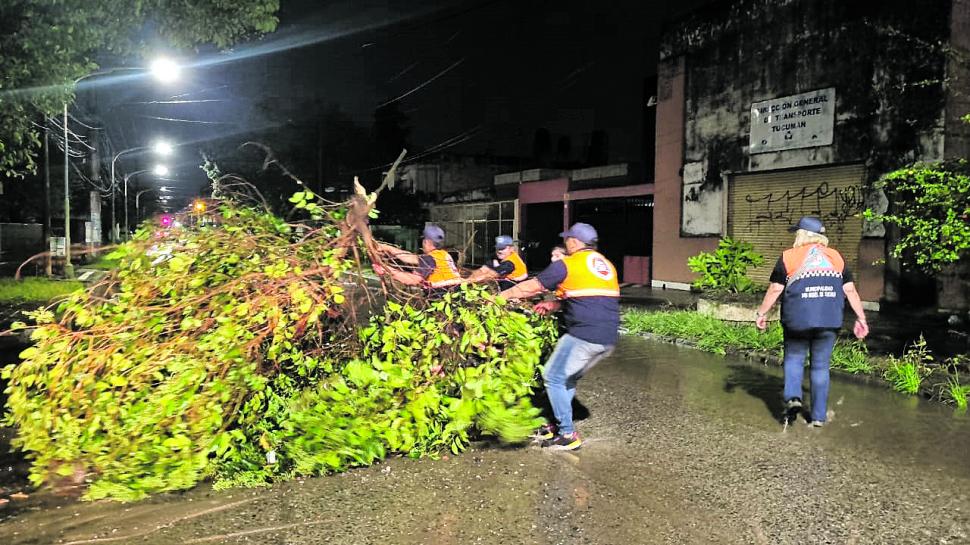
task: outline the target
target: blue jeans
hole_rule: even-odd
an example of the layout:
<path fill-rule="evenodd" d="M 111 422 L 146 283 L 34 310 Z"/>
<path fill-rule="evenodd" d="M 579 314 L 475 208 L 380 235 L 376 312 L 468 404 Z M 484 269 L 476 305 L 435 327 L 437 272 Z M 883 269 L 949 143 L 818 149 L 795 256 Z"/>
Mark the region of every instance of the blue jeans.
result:
<path fill-rule="evenodd" d="M 572 402 L 575 395 L 576 382 L 602 359 L 610 354 L 614 347 L 587 342 L 565 333 L 559 340 L 543 371 L 544 385 L 555 416 L 558 422 L 559 433 L 566 434 L 574 432 L 572 416 Z"/>
<path fill-rule="evenodd" d="M 831 329 L 812 329 L 804 331 L 795 331 L 785 330 L 784 335 L 784 399 L 803 398 L 802 391 L 805 358 L 810 353 L 811 411 L 812 421 L 825 422 L 830 378 L 830 360 L 836 338 L 836 331 Z"/>

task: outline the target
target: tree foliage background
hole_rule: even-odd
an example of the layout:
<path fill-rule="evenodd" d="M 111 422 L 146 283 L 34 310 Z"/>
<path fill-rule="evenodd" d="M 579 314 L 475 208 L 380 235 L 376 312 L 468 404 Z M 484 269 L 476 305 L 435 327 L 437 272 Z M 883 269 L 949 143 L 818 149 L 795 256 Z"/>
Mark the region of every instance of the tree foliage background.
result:
<path fill-rule="evenodd" d="M 41 145 L 40 131 L 33 123 L 43 115 L 58 112 L 64 103 L 73 99 L 72 81 L 99 70 L 98 59 L 106 57 L 125 59 L 139 57 L 150 45 L 160 43 L 166 49 L 191 49 L 206 43 L 225 48 L 242 39 L 253 37 L 276 30 L 279 0 L 214 0 L 187 2 L 180 0 L 4 0 L 0 5 L 0 174 L 16 178 L 36 170 L 36 154 Z"/>

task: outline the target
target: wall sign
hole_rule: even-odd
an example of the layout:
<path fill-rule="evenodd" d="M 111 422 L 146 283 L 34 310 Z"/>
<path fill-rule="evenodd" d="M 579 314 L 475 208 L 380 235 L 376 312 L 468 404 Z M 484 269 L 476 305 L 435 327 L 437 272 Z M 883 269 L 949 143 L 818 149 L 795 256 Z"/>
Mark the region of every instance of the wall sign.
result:
<path fill-rule="evenodd" d="M 834 118 L 836 96 L 834 87 L 753 103 L 751 107 L 749 150 L 751 154 L 801 148 L 831 145 L 833 140 Z"/>

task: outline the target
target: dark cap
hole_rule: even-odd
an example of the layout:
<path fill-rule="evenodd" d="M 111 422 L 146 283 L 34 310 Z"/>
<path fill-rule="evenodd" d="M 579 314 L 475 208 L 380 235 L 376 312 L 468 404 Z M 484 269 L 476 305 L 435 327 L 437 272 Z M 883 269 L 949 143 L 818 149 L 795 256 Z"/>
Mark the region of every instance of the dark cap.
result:
<path fill-rule="evenodd" d="M 436 225 L 429 224 L 423 229 L 422 237 L 431 241 L 437 244 L 442 244 L 445 240 L 445 234 L 442 228 Z"/>
<path fill-rule="evenodd" d="M 586 244 L 589 244 L 597 241 L 598 237 L 596 230 L 591 225 L 584 223 L 575 223 L 566 231 L 559 234 L 563 238 L 575 238 Z"/>
<path fill-rule="evenodd" d="M 804 216 L 797 222 L 798 223 L 788 228 L 789 232 L 794 232 L 801 229 L 807 231 L 819 234 L 825 233 L 825 228 L 822 222 L 819 218 L 810 216 Z"/>
<path fill-rule="evenodd" d="M 511 236 L 502 235 L 495 238 L 495 248 L 497 251 L 513 245 L 515 241 Z"/>

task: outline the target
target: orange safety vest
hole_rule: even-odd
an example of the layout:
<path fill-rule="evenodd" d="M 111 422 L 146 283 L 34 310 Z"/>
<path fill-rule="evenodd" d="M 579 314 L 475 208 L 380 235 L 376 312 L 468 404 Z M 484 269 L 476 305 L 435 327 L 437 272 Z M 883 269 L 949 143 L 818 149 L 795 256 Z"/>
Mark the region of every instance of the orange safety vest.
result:
<path fill-rule="evenodd" d="M 789 284 L 801 275 L 840 274 L 845 270 L 844 260 L 837 250 L 818 244 L 809 244 L 796 248 L 792 248 L 783 252 L 783 261 L 786 271 L 786 275 Z M 809 262 L 807 259 L 813 250 L 821 254 L 820 263 Z"/>
<path fill-rule="evenodd" d="M 435 268 L 430 275 L 426 278 L 426 282 L 432 287 L 442 287 L 456 285 L 461 282 L 461 278 L 451 256 L 445 250 L 437 249 L 427 254 L 434 258 L 435 264 Z"/>
<path fill-rule="evenodd" d="M 517 282 L 525 281 L 528 277 L 528 272 L 525 263 L 519 255 L 517 251 L 514 251 L 505 259 L 513 263 L 514 267 L 513 271 L 508 274 L 505 278 Z"/>
<path fill-rule="evenodd" d="M 612 263 L 601 254 L 591 249 L 586 249 L 567 256 L 562 260 L 567 270 L 567 275 L 557 290 L 557 297 L 561 289 L 563 296 L 567 298 L 586 297 L 620 297 L 619 285 L 616 270 Z"/>

